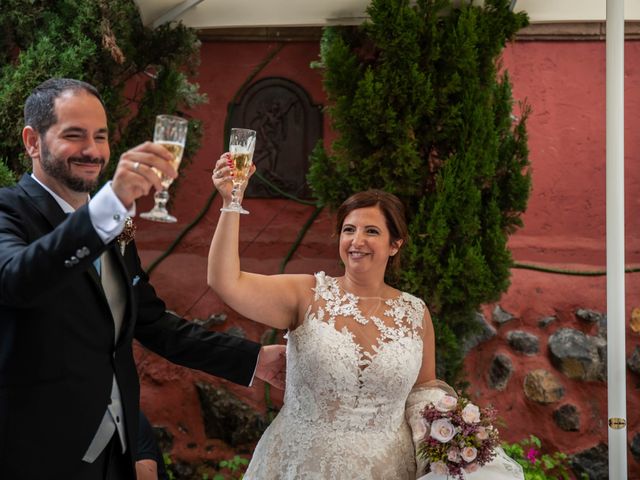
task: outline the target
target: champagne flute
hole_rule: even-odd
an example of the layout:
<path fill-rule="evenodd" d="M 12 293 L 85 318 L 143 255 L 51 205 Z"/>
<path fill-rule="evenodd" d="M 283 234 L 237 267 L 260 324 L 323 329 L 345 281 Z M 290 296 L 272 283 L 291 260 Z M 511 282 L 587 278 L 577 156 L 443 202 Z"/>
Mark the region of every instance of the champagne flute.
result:
<path fill-rule="evenodd" d="M 180 117 L 169 115 L 157 115 L 154 131 L 154 142 L 164 147 L 174 156 L 170 162 L 174 169 L 178 170 L 183 155 L 187 132 L 188 121 Z M 168 212 L 166 205 L 169 199 L 169 194 L 168 189 L 174 180 L 164 175 L 157 169 L 153 168 L 153 171 L 161 178 L 162 190 L 154 193 L 154 207 L 149 211 L 140 214 L 140 217 L 149 220 L 168 223 L 174 223 L 178 220 Z"/>
<path fill-rule="evenodd" d="M 248 176 L 252 165 L 252 159 L 255 148 L 256 136 L 256 131 L 248 129 L 236 128 L 232 128 L 230 136 L 229 148 L 232 158 L 234 173 L 232 180 L 233 187 L 232 192 L 232 202 L 226 207 L 221 208 L 221 211 L 228 212 L 237 212 L 243 214 L 250 213 L 240 205 L 239 193 L 248 180 Z"/>

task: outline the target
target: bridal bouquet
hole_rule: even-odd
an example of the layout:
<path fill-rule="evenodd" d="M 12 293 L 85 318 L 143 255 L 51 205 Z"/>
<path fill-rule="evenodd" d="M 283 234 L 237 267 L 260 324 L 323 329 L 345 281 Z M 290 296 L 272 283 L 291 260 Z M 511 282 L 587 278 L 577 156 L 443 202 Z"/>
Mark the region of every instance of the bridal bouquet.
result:
<path fill-rule="evenodd" d="M 424 430 L 424 436 L 418 448 L 418 455 L 426 461 L 431 472 L 440 475 L 447 475 L 460 480 L 464 480 L 464 473 L 472 473 L 491 461 L 496 454 L 495 449 L 499 444 L 498 431 L 492 425 L 496 412 L 491 408 L 480 408 L 465 398 L 458 398 L 449 395 L 445 395 L 437 401 L 429 404 L 421 411 Z"/>

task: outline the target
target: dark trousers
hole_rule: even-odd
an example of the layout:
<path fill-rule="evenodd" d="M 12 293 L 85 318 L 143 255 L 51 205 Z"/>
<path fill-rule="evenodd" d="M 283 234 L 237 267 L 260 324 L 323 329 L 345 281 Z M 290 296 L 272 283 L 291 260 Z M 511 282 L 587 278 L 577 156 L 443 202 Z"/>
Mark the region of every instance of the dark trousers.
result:
<path fill-rule="evenodd" d="M 135 480 L 135 473 L 130 458 L 129 449 L 123 454 L 117 433 L 115 433 L 109 443 L 98 457 L 93 463 L 82 462 L 80 470 L 73 476 L 73 480 Z"/>

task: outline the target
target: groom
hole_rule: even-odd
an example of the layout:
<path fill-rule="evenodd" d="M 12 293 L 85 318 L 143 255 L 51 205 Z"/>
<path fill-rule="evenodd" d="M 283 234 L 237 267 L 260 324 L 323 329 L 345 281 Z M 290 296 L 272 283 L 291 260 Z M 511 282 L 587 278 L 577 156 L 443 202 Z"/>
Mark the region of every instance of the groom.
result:
<path fill-rule="evenodd" d="M 154 189 L 162 189 L 154 168 L 175 179 L 177 173 L 169 164 L 170 154 L 163 147 L 147 142 L 122 154 L 113 178 L 91 199 L 88 193 L 97 187 L 99 177 L 110 157 L 106 111 L 97 90 L 87 83 L 69 79 L 51 79 L 38 86 L 26 100 L 23 142 L 32 162 L 33 174 L 25 174 L 15 187 L 0 189 L 0 477 L 14 480 L 49 479 L 82 480 L 133 479 L 139 407 L 139 383 L 132 352 L 132 338 L 173 362 L 248 386 L 254 375 L 276 384 L 284 367 L 280 348 L 262 348 L 256 343 L 205 330 L 170 313 L 149 282 L 138 257 L 134 241 L 125 245 L 116 238 L 123 230 L 126 218 L 135 214 L 135 200 Z"/>

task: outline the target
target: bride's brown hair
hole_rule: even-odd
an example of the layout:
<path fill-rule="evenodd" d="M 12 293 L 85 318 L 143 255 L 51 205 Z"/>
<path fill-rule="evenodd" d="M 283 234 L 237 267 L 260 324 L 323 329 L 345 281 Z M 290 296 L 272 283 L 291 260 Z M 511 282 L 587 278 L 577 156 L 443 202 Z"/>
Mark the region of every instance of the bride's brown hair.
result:
<path fill-rule="evenodd" d="M 381 211 L 385 217 L 386 225 L 389 231 L 391 243 L 401 240 L 403 241 L 396 254 L 390 258 L 387 267 L 395 270 L 399 268 L 401 260 L 400 257 L 400 252 L 408 240 L 408 228 L 406 223 L 404 206 L 400 200 L 393 194 L 377 189 L 371 189 L 365 191 L 359 192 L 352 195 L 341 204 L 337 211 L 335 235 L 340 235 L 345 218 L 353 211 L 362 208 L 377 206 Z"/>

